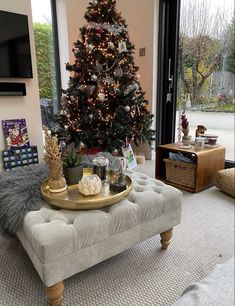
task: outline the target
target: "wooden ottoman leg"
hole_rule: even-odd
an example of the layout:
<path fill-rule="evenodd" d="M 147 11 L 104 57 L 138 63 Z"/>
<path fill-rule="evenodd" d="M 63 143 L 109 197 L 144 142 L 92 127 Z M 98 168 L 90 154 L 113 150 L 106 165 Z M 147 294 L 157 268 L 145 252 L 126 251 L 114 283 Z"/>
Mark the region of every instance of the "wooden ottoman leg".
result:
<path fill-rule="evenodd" d="M 170 229 L 162 233 L 160 233 L 161 239 L 162 248 L 163 250 L 167 250 L 168 247 L 170 243 L 170 239 L 171 239 L 173 233 L 173 229 Z"/>
<path fill-rule="evenodd" d="M 62 305 L 62 301 L 64 292 L 64 285 L 63 281 L 62 281 L 50 287 L 46 287 L 46 290 L 48 298 L 50 302 L 51 306 L 58 306 Z"/>

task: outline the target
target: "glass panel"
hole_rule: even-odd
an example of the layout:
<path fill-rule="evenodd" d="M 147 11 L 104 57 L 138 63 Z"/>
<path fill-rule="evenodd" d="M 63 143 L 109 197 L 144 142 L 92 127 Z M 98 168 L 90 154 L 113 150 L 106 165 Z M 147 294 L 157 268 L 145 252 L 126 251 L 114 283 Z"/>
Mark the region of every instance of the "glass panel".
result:
<path fill-rule="evenodd" d="M 53 36 L 52 27 L 51 0 L 31 0 L 32 7 L 33 23 L 35 43 L 37 66 L 40 100 L 40 104 L 42 120 L 43 126 L 50 128 L 55 127 L 54 116 L 57 110 L 58 99 L 57 95 L 56 86 L 55 61 Z"/>
<path fill-rule="evenodd" d="M 195 132 L 198 125 L 203 125 L 206 129 L 205 133 L 214 135 L 218 137 L 216 145 L 222 145 L 226 147 L 226 159 L 230 160 L 234 160 L 234 125 L 235 91 L 234 87 L 235 81 L 235 61 L 234 57 L 235 53 L 234 38 L 234 0 L 228 0 L 224 1 L 216 0 L 181 0 L 180 29 L 178 80 L 177 112 L 176 129 L 176 141 L 179 141 L 182 136 L 179 111 L 185 111 L 190 127 L 190 134 L 193 140 L 195 139 Z"/>

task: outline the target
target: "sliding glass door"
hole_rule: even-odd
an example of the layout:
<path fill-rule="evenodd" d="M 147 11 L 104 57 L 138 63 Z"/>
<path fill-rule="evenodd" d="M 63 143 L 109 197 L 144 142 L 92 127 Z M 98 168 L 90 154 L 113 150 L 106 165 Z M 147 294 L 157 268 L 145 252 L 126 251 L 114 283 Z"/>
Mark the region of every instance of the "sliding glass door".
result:
<path fill-rule="evenodd" d="M 181 134 L 179 130 L 180 126 L 180 112 L 185 110 L 190 126 L 190 134 L 194 141 L 197 125 L 205 126 L 206 133 L 218 136 L 217 145 L 222 145 L 226 147 L 226 159 L 234 162 L 234 127 L 235 91 L 234 87 L 235 81 L 235 60 L 234 33 L 235 25 L 233 0 L 227 0 L 224 4 L 214 0 L 160 0 L 159 15 L 159 46 L 157 110 L 157 145 L 179 141 Z"/>
<path fill-rule="evenodd" d="M 226 147 L 226 159 L 230 160 L 234 160 L 234 124 L 235 92 L 234 88 L 235 80 L 235 51 L 234 40 L 235 36 L 234 9 L 234 4 L 233 0 L 227 0 L 223 2 L 212 0 L 181 0 L 179 37 L 178 58 L 177 106 L 177 111 L 185 110 L 190 124 L 190 133 L 194 139 L 197 126 L 201 125 L 205 127 L 205 133 L 213 135 L 218 137 L 216 145 L 222 145 Z M 180 126 L 179 120 L 176 120 L 175 130 L 176 134 L 175 140 L 177 141 L 177 133 Z M 176 118 L 180 118 L 178 112 Z"/>

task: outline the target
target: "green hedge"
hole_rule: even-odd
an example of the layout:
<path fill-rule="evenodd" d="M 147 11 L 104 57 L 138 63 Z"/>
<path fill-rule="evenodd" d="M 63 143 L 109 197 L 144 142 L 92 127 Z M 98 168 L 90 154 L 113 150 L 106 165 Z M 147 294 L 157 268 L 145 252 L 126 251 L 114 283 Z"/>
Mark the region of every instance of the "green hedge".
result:
<path fill-rule="evenodd" d="M 46 98 L 51 99 L 55 97 L 56 89 L 55 72 L 54 51 L 52 37 L 52 24 L 46 24 L 34 23 L 33 25 L 35 41 L 37 67 L 39 86 L 39 90 L 40 98 Z"/>

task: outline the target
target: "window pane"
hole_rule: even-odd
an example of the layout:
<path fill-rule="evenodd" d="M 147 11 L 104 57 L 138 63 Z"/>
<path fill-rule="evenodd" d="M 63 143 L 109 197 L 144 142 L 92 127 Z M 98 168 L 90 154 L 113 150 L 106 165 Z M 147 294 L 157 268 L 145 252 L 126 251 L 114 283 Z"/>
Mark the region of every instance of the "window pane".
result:
<path fill-rule="evenodd" d="M 180 28 L 179 59 L 178 93 L 177 102 L 178 109 L 185 110 L 190 124 L 190 133 L 194 141 L 196 129 L 198 125 L 202 125 L 206 127 L 206 133 L 218 136 L 217 145 L 222 145 L 226 147 L 226 159 L 230 160 L 234 160 L 234 124 L 235 92 L 234 88 L 235 80 L 235 61 L 234 56 L 235 52 L 234 39 L 234 5 L 233 0 L 226 0 L 226 2 L 222 2 L 218 0 L 181 0 Z M 179 120 L 177 120 L 176 127 L 176 141 L 179 140 L 178 136 L 178 128 L 180 128 Z M 177 118 L 181 118 L 178 113 Z"/>
<path fill-rule="evenodd" d="M 55 60 L 52 24 L 51 4 L 50 0 L 31 0 L 32 7 L 33 23 L 35 42 L 36 56 L 39 87 L 40 101 L 40 105 L 43 125 L 52 128 L 55 126 L 54 119 L 54 114 L 56 113 L 58 100 L 56 88 Z"/>

